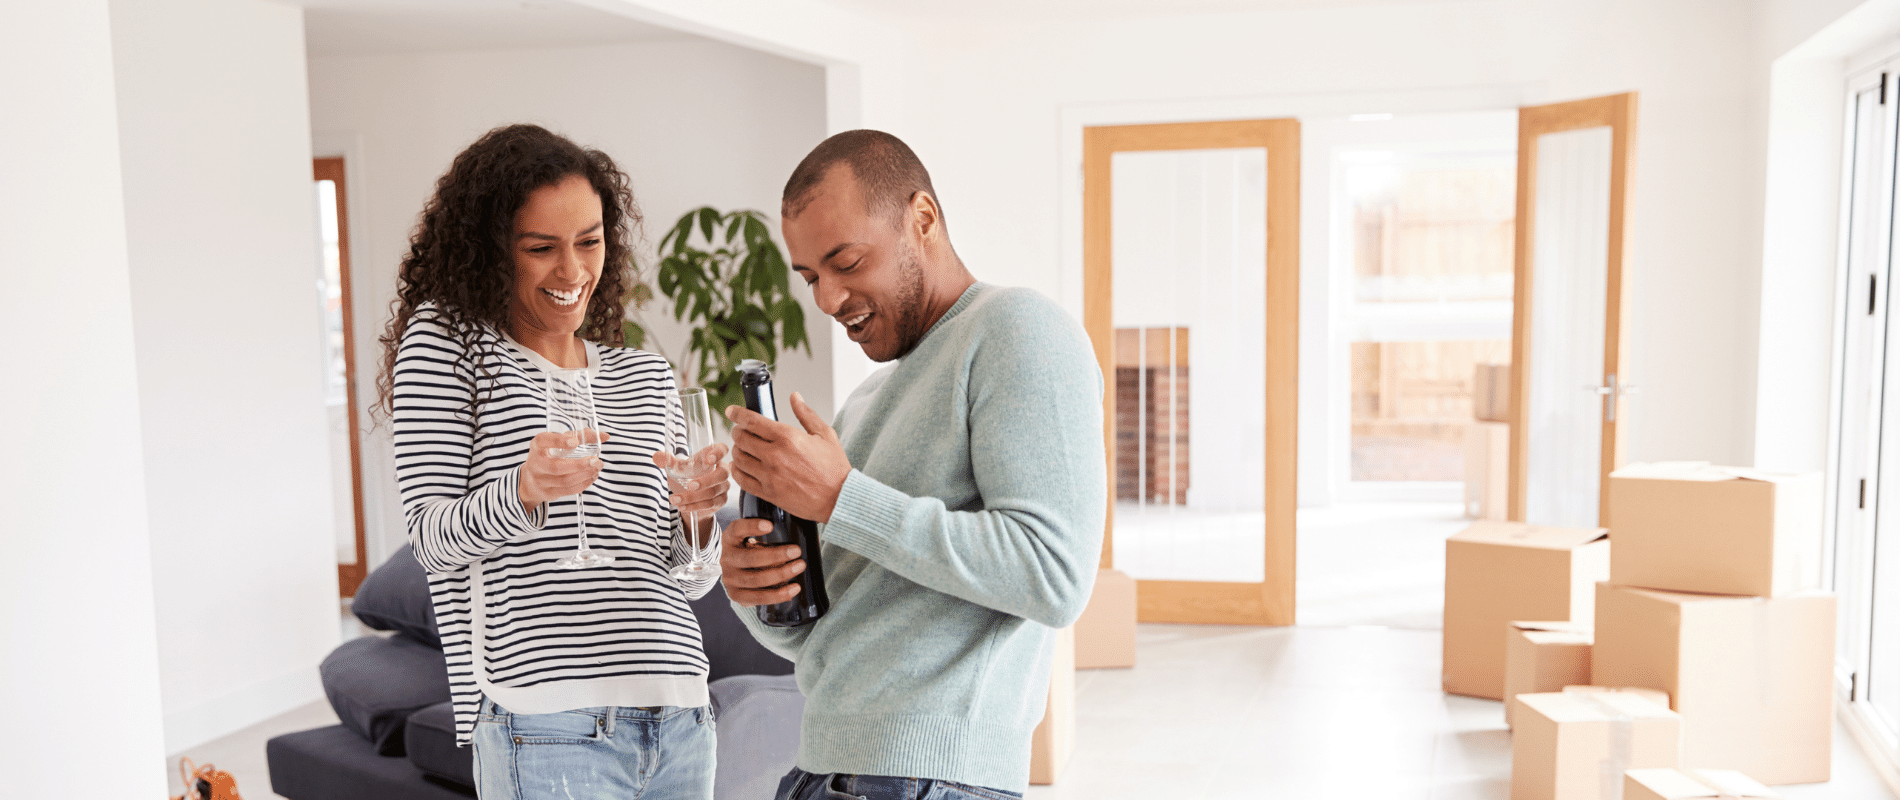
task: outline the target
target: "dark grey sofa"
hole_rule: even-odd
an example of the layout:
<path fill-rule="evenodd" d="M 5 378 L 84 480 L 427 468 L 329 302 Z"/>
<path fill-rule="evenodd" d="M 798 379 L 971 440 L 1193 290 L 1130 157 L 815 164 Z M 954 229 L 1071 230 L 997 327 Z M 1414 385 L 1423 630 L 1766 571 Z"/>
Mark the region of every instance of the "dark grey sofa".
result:
<path fill-rule="evenodd" d="M 422 569 L 406 545 L 363 583 L 353 609 L 366 626 L 395 633 L 387 636 L 367 636 L 344 643 L 325 660 L 322 669 L 325 689 L 343 724 L 274 737 L 266 744 L 272 791 L 291 800 L 456 800 L 474 796 L 471 749 L 456 747 L 445 668 Z M 795 759 L 803 700 L 791 678 L 792 664 L 759 646 L 735 616 L 721 586 L 691 604 L 700 624 L 711 669 L 709 690 L 719 728 L 715 800 L 768 800 Z"/>

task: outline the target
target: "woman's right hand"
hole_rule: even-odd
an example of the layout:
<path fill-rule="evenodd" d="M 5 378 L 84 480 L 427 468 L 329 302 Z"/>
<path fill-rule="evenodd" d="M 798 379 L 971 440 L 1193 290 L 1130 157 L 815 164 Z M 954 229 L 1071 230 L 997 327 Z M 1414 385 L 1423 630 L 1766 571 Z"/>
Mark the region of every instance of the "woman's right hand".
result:
<path fill-rule="evenodd" d="M 557 498 L 577 495 L 596 480 L 602 468 L 602 461 L 598 456 L 589 458 L 567 458 L 562 455 L 580 445 L 582 432 L 543 431 L 532 440 L 527 460 L 522 464 L 518 485 L 518 496 L 525 510 L 530 513 L 543 503 Z M 598 433 L 599 441 L 606 442 L 612 436 L 604 431 Z M 587 437 L 591 440 L 596 433 L 588 430 Z"/>

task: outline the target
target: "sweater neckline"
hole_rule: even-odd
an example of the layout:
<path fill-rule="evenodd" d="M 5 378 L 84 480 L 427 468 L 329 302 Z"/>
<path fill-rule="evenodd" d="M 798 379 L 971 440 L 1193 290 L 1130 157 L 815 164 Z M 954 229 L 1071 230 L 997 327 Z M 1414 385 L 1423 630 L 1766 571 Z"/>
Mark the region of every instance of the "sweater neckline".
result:
<path fill-rule="evenodd" d="M 928 339 L 932 333 L 958 315 L 975 301 L 976 297 L 984 290 L 990 286 L 986 283 L 978 280 L 965 290 L 958 299 L 925 333 L 919 340 L 919 344 Z"/>
<path fill-rule="evenodd" d="M 545 374 L 569 369 L 554 364 L 543 356 L 513 339 L 506 330 L 500 331 L 503 340 L 521 356 Z M 599 347 L 594 341 L 582 339 L 587 356 L 587 366 L 583 368 L 592 376 L 597 376 L 602 366 Z"/>

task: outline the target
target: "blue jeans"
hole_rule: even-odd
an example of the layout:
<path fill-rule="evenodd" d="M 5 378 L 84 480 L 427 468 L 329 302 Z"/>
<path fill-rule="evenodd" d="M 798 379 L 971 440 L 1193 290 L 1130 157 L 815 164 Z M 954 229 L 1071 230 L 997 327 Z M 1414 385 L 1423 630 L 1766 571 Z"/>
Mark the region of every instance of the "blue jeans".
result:
<path fill-rule="evenodd" d="M 912 778 L 840 774 L 814 774 L 795 767 L 781 780 L 775 800 L 1021 800 L 1022 794 L 946 781 Z"/>
<path fill-rule="evenodd" d="M 473 735 L 477 796 L 483 800 L 540 800 L 544 798 L 640 798 L 644 800 L 709 800 L 714 791 L 716 729 L 710 707 L 590 708 L 551 714 L 513 714 L 484 698 Z"/>

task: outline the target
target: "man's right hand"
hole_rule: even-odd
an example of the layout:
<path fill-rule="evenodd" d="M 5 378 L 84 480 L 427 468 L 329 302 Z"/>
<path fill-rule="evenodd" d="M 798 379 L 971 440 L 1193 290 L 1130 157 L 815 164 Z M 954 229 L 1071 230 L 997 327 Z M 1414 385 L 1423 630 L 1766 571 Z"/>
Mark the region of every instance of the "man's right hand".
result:
<path fill-rule="evenodd" d="M 805 564 L 797 544 L 765 545 L 748 540 L 771 533 L 771 521 L 756 519 L 741 519 L 727 526 L 722 537 L 721 578 L 730 599 L 739 605 L 749 607 L 774 604 L 790 600 L 799 593 L 800 587 L 790 581 L 805 570 Z"/>

